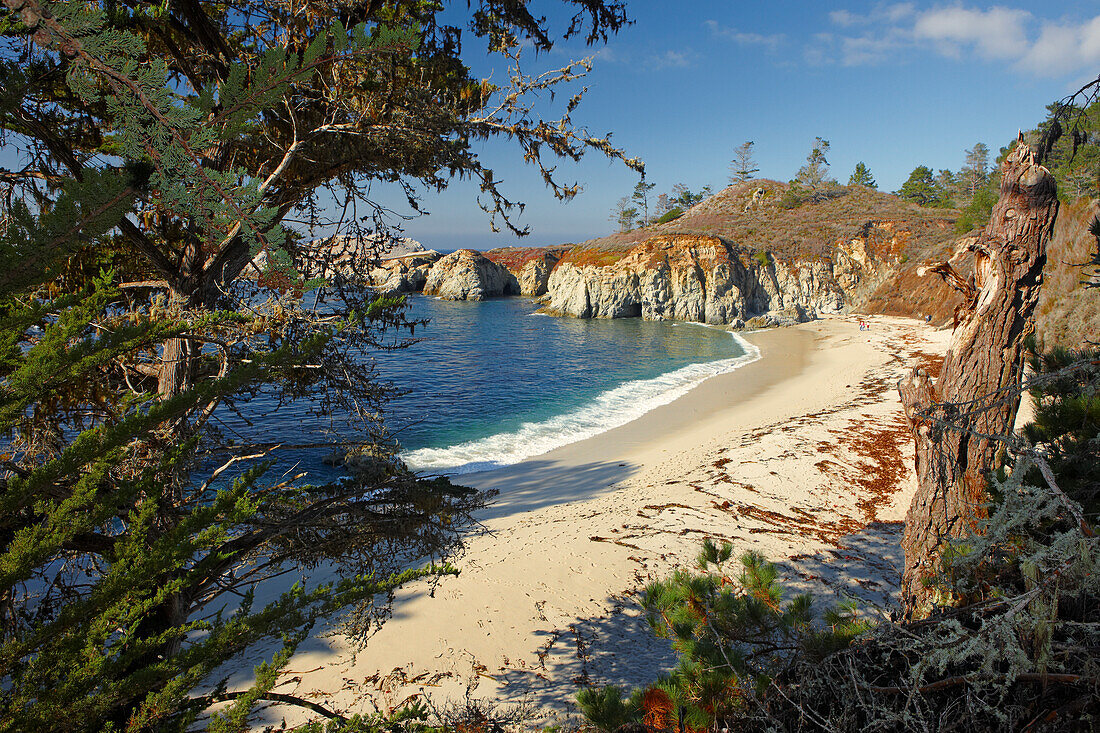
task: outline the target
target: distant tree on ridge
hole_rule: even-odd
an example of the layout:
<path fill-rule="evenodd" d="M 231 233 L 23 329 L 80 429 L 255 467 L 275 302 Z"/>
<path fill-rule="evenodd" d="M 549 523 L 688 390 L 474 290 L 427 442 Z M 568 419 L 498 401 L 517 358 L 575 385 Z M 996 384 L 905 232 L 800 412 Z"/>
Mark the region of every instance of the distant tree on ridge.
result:
<path fill-rule="evenodd" d="M 967 198 L 973 197 L 976 192 L 988 181 L 989 155 L 989 148 L 979 141 L 970 149 L 966 151 L 966 161 L 960 173 L 961 181 L 965 187 Z"/>
<path fill-rule="evenodd" d="M 857 185 L 875 189 L 877 188 L 877 184 L 871 172 L 864 162 L 860 161 L 856 165 L 855 169 L 848 182 L 849 186 Z"/>
<path fill-rule="evenodd" d="M 685 210 L 702 201 L 708 195 L 710 195 L 710 187 L 706 186 L 700 193 L 694 193 L 690 191 L 684 183 L 677 183 L 673 187 L 670 197 L 670 203 Z"/>
<path fill-rule="evenodd" d="M 634 223 L 638 213 L 638 209 L 630 205 L 631 201 L 630 197 L 624 196 L 616 202 L 611 212 L 610 220 L 618 226 L 620 232 L 626 232 L 633 228 Z"/>
<path fill-rule="evenodd" d="M 736 148 L 734 152 L 734 157 L 729 166 L 731 173 L 729 180 L 730 184 L 740 183 L 753 178 L 753 174 L 759 172 L 753 156 L 754 141 L 746 141 Z"/>
<path fill-rule="evenodd" d="M 945 193 L 933 178 L 932 170 L 924 165 L 919 165 L 911 173 L 907 180 L 896 193 L 902 198 L 927 207 L 941 207 L 945 205 Z"/>
<path fill-rule="evenodd" d="M 638 182 L 631 197 L 633 201 L 641 207 L 643 214 L 641 221 L 643 226 L 649 223 L 649 193 L 656 185 L 652 183 L 646 183 L 644 177 Z"/>
<path fill-rule="evenodd" d="M 806 186 L 812 190 L 816 190 L 826 183 L 835 183 L 835 180 L 827 178 L 829 166 L 826 156 L 830 148 L 830 142 L 820 137 L 816 137 L 813 148 L 806 158 L 807 164 L 800 168 L 795 179 L 798 183 Z"/>

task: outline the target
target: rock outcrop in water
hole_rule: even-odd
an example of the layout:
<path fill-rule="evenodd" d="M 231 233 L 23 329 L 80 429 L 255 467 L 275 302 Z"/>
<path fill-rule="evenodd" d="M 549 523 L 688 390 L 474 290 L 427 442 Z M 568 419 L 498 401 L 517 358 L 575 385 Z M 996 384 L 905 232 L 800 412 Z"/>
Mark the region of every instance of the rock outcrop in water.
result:
<path fill-rule="evenodd" d="M 549 310 L 578 317 L 610 318 L 636 316 L 654 320 L 669 319 L 720 324 L 743 325 L 750 317 L 772 313 L 776 320 L 806 320 L 824 312 L 833 313 L 845 306 L 845 294 L 833 275 L 830 260 L 785 262 L 767 254 L 751 255 L 717 237 L 696 235 L 656 236 L 637 245 L 613 263 L 600 266 L 567 259 L 553 269 L 548 282 Z"/>
<path fill-rule="evenodd" d="M 441 258 L 432 265 L 423 286 L 423 293 L 451 300 L 481 300 L 489 297 L 521 294 L 518 280 L 507 268 L 494 262 L 481 253 L 471 250 L 459 250 Z"/>
<path fill-rule="evenodd" d="M 432 266 L 443 256 L 432 250 L 427 250 L 385 259 L 369 273 L 371 284 L 388 294 L 418 292 L 424 289 Z"/>
<path fill-rule="evenodd" d="M 539 297 L 547 293 L 548 280 L 552 271 L 561 259 L 564 253 L 568 251 L 568 247 L 548 247 L 530 248 L 509 247 L 492 250 L 484 254 L 490 259 L 508 269 L 516 278 L 521 295 Z"/>

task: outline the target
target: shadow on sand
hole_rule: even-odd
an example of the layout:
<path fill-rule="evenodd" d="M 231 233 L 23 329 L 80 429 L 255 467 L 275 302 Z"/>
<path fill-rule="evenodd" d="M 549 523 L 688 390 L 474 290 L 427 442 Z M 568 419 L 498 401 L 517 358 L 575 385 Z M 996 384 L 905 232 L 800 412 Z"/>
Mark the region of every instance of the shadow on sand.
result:
<path fill-rule="evenodd" d="M 656 637 L 647 624 L 635 594 L 607 597 L 608 613 L 580 618 L 551 634 L 542 634 L 541 667 L 536 670 L 508 669 L 503 675 L 502 697 L 509 702 L 526 702 L 567 715 L 577 714 L 574 695 L 585 686 L 619 685 L 625 691 L 648 684 L 674 667 L 677 659 L 669 641 Z M 873 616 L 886 615 L 896 603 L 903 558 L 900 543 L 903 523 L 874 522 L 860 532 L 844 536 L 835 547 L 777 562 L 786 600 L 802 592 L 813 594 L 817 613 L 844 599 L 855 598 L 861 610 Z"/>
<path fill-rule="evenodd" d="M 638 469 L 636 465 L 620 462 L 593 462 L 574 464 L 562 461 L 537 459 L 525 461 L 521 466 L 504 467 L 493 471 L 461 475 L 453 478 L 455 483 L 483 490 L 496 490 L 500 492 L 483 511 L 478 512 L 477 517 L 481 520 L 495 519 L 556 505 L 582 502 L 608 492 L 614 485 L 632 476 Z"/>

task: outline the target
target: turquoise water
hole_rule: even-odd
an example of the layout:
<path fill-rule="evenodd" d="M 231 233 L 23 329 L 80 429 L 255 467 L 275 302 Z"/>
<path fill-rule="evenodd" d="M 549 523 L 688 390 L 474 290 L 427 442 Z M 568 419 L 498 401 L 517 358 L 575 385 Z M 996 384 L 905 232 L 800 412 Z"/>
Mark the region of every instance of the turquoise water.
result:
<path fill-rule="evenodd" d="M 398 441 L 405 461 L 414 469 L 432 473 L 459 474 L 507 465 L 612 429 L 680 396 L 706 377 L 735 369 L 758 355 L 755 349 L 729 332 L 697 324 L 645 321 L 641 319 L 587 320 L 537 315 L 535 303 L 525 298 L 505 298 L 479 302 L 451 302 L 423 296 L 410 296 L 408 318 L 430 320 L 414 332 L 418 342 L 408 348 L 366 355 L 374 360 L 378 377 L 406 391 L 388 403 L 383 417 L 388 433 Z M 241 445 L 258 441 L 281 445 L 271 455 L 315 483 L 344 477 L 344 469 L 325 464 L 333 439 L 355 444 L 362 441 L 342 427 L 344 418 L 310 404 L 286 406 L 260 394 L 239 412 L 222 412 L 218 425 Z"/>
<path fill-rule="evenodd" d="M 401 444 L 405 460 L 412 468 L 433 472 L 462 473 L 507 465 L 621 425 L 679 396 L 706 377 L 731 370 L 755 357 L 756 350 L 729 332 L 696 324 L 644 321 L 640 318 L 599 320 L 548 317 L 535 313 L 536 306 L 525 298 L 508 298 L 477 302 L 450 302 L 422 296 L 410 297 L 411 317 L 431 319 L 430 325 L 415 334 L 423 340 L 406 350 L 376 355 L 379 373 L 410 391 L 391 404 L 385 421 Z"/>

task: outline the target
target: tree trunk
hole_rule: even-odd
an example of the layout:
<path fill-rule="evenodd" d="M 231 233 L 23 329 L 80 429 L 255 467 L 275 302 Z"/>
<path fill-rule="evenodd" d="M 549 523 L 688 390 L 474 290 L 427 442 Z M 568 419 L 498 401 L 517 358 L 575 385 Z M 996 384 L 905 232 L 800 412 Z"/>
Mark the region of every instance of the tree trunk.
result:
<path fill-rule="evenodd" d="M 184 338 L 170 338 L 164 343 L 161 364 L 158 377 L 158 394 L 164 399 L 181 394 L 192 386 L 192 376 L 194 365 L 194 341 Z"/>
<path fill-rule="evenodd" d="M 158 382 L 158 392 L 162 400 L 181 394 L 192 386 L 195 364 L 198 354 L 197 346 L 194 341 L 184 338 L 170 338 L 163 344 Z M 201 283 L 199 276 L 199 248 L 195 242 L 186 242 L 182 247 L 183 254 L 178 269 L 178 284 L 171 287 L 169 291 L 169 303 L 184 310 L 195 307 L 199 302 L 197 285 Z"/>
<path fill-rule="evenodd" d="M 1054 178 L 1037 163 L 1021 135 L 1018 145 L 1003 164 L 1000 196 L 985 231 L 969 247 L 975 258 L 973 275 L 965 280 L 946 262 L 924 270 L 938 274 L 963 294 L 965 301 L 955 311 L 955 328 L 941 373 L 935 384 L 924 370 L 916 369 L 898 384 L 902 401 L 914 437 L 917 490 L 908 512 L 902 546 L 906 555 L 901 596 L 907 617 L 926 617 L 935 595 L 925 582 L 935 576 L 945 539 L 966 534 L 984 515 L 989 498 L 987 475 L 996 465 L 998 442 L 985 437 L 1009 432 L 1018 407 L 1023 358 L 1023 343 L 1038 296 L 1048 241 L 1052 233 L 1058 207 Z"/>

